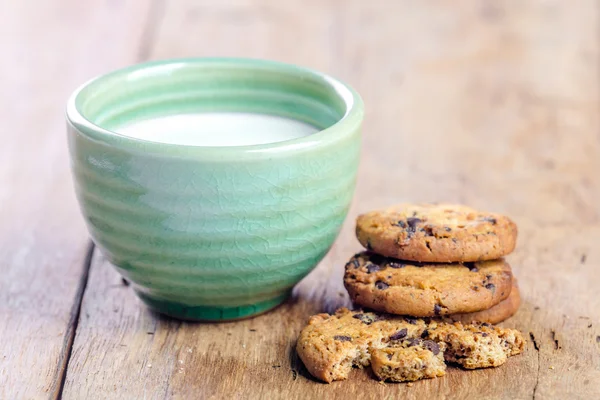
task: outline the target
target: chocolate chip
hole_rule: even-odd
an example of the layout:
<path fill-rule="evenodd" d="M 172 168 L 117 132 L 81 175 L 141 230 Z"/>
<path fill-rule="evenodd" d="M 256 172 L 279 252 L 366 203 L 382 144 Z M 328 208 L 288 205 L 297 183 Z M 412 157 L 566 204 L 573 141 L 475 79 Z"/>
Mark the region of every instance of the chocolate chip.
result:
<path fill-rule="evenodd" d="M 465 262 L 463 265 L 468 268 L 471 272 L 478 272 L 478 268 L 476 267 L 474 262 Z"/>
<path fill-rule="evenodd" d="M 366 266 L 367 270 L 367 273 L 372 273 L 380 270 L 383 268 L 379 265 L 378 265 L 368 262 L 370 263 Z"/>
<path fill-rule="evenodd" d="M 440 350 L 438 343 L 435 342 L 430 340 L 426 340 L 424 341 L 423 342 L 423 347 L 427 348 L 429 350 L 435 355 L 439 354 Z"/>
<path fill-rule="evenodd" d="M 407 226 L 405 221 L 401 220 L 397 222 L 397 225 L 401 227 L 402 228 L 406 228 L 406 226 Z"/>
<path fill-rule="evenodd" d="M 359 260 L 355 259 L 351 261 L 346 265 L 347 267 L 351 265 L 355 269 L 359 268 L 360 266 Z"/>
<path fill-rule="evenodd" d="M 488 333 L 484 332 L 482 334 L 483 337 L 487 337 L 488 335 Z"/>
<path fill-rule="evenodd" d="M 492 325 L 486 322 L 485 322 L 481 324 L 482 326 L 487 327 L 491 327 Z"/>
<path fill-rule="evenodd" d="M 394 262 L 389 262 L 388 265 L 390 267 L 396 269 L 404 268 L 406 265 L 402 263 Z"/>
<path fill-rule="evenodd" d="M 406 230 L 408 237 L 409 238 L 413 236 L 416 231 L 416 227 L 418 223 L 422 222 L 422 220 L 418 218 L 410 217 L 406 220 L 408 226 Z"/>
<path fill-rule="evenodd" d="M 410 217 L 411 218 L 407 218 L 407 222 L 409 229 L 413 229 L 413 233 L 416 229 L 417 224 L 422 222 L 422 220 L 418 218 Z"/>
<path fill-rule="evenodd" d="M 333 337 L 335 338 L 333 339 L 344 342 L 352 341 L 352 338 L 349 336 L 341 335 L 337 335 Z"/>
<path fill-rule="evenodd" d="M 389 286 L 386 282 L 381 281 L 377 281 L 375 284 L 375 287 L 380 290 L 384 290 L 390 287 Z"/>
<path fill-rule="evenodd" d="M 445 231 L 450 232 L 451 232 L 452 229 L 449 227 L 444 227 Z"/>
<path fill-rule="evenodd" d="M 392 360 L 392 356 L 394 356 L 390 353 L 388 354 L 387 355 L 388 360 Z"/>
<path fill-rule="evenodd" d="M 456 238 L 452 238 L 453 243 L 457 243 L 457 239 Z"/>
<path fill-rule="evenodd" d="M 495 285 L 491 283 L 487 284 L 485 286 L 486 289 L 491 290 L 495 290 Z"/>
<path fill-rule="evenodd" d="M 356 279 L 356 275 L 352 274 L 349 275 L 350 279 Z"/>
<path fill-rule="evenodd" d="M 410 347 L 414 346 L 419 345 L 421 344 L 422 340 L 418 338 L 409 338 L 406 343 Z"/>
<path fill-rule="evenodd" d="M 441 307 L 437 304 L 435 304 L 434 307 L 434 314 L 436 315 L 440 315 L 441 311 Z"/>
<path fill-rule="evenodd" d="M 600 335 L 596 337 L 596 342 L 599 343 L 600 343 Z"/>
<path fill-rule="evenodd" d="M 407 330 L 408 329 L 404 328 L 391 335 L 389 339 L 392 340 L 397 340 L 404 339 L 407 335 Z"/>
<path fill-rule="evenodd" d="M 417 320 L 413 318 L 409 317 L 405 317 L 405 320 L 409 323 L 415 325 L 417 324 Z"/>
<path fill-rule="evenodd" d="M 373 250 L 372 246 L 370 242 L 371 241 L 367 241 L 367 247 L 366 245 L 367 250 Z"/>
<path fill-rule="evenodd" d="M 497 221 L 496 218 L 490 217 L 485 217 L 481 220 L 488 222 L 489 222 L 493 225 L 496 225 Z"/>
<path fill-rule="evenodd" d="M 422 332 L 421 337 L 421 338 L 425 339 L 426 338 L 429 336 L 429 331 L 426 329 Z"/>
<path fill-rule="evenodd" d="M 488 280 L 492 278 L 492 275 L 486 275 L 486 279 Z"/>
<path fill-rule="evenodd" d="M 359 313 L 359 314 L 352 315 L 354 316 L 352 317 L 359 320 L 363 323 L 367 325 L 370 325 L 373 321 L 370 317 L 364 314 Z"/>

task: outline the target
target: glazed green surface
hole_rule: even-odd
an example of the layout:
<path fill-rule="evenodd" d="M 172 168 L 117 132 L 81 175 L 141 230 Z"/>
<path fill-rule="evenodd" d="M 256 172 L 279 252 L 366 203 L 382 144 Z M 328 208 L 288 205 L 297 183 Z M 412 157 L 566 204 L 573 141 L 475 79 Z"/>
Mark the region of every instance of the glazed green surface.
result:
<path fill-rule="evenodd" d="M 346 215 L 353 193 L 359 156 L 362 103 L 352 90 L 318 73 L 283 64 L 252 60 L 199 60 L 170 61 L 137 66 L 110 74 L 88 84 L 72 98 L 68 107 L 69 139 L 77 195 L 90 232 L 96 244 L 124 276 L 131 280 L 143 301 L 158 311 L 181 318 L 214 320 L 239 318 L 259 313 L 275 306 L 285 299 L 294 285 L 314 268 L 331 246 Z M 306 137 L 267 145 L 220 147 L 171 145 L 124 137 L 111 131 L 125 122 L 173 114 L 205 111 L 235 111 L 265 113 L 295 118 L 312 124 L 324 130 Z"/>

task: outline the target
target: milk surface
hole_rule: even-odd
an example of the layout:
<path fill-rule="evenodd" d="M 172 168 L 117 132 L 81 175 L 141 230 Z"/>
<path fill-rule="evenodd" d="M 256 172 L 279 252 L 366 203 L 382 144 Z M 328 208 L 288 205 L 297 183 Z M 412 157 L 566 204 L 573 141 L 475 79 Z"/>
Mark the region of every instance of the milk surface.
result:
<path fill-rule="evenodd" d="M 272 115 L 244 113 L 221 112 L 213 113 L 181 114 L 149 119 L 127 124 L 115 129 L 119 134 L 150 141 L 174 144 L 197 146 L 235 146 L 261 144 L 277 142 L 303 137 L 318 132 L 317 128 L 304 122 Z"/>

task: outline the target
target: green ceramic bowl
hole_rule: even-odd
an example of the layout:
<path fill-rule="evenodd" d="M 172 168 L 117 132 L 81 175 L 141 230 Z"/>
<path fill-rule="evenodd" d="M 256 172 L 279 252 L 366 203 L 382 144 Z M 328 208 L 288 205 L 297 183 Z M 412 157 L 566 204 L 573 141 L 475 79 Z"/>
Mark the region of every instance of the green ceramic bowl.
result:
<path fill-rule="evenodd" d="M 359 159 L 360 129 L 363 117 L 363 104 L 356 92 L 339 81 L 315 71 L 281 63 L 244 59 L 181 59 L 140 64 L 96 78 L 76 91 L 67 104 L 68 136 L 76 193 L 91 236 L 96 244 L 124 277 L 130 280 L 138 296 L 154 310 L 177 318 L 205 320 L 226 320 L 252 316 L 274 307 L 286 299 L 294 285 L 310 272 L 325 255 L 338 234 L 352 198 Z M 115 128 L 130 121 L 169 115 L 209 111 L 262 113 L 294 118 L 311 124 L 321 130 L 315 134 L 291 140 L 261 145 L 214 147 L 168 144 L 132 138 L 116 133 Z"/>

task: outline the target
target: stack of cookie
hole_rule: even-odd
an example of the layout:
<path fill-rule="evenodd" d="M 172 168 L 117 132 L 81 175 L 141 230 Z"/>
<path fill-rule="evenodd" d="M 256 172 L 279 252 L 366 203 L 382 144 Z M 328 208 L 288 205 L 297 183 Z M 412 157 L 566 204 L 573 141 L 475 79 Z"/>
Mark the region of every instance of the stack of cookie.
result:
<path fill-rule="evenodd" d="M 368 308 L 393 314 L 421 317 L 447 316 L 452 319 L 467 322 L 475 321 L 497 323 L 513 315 L 519 307 L 520 299 L 519 292 L 509 264 L 502 257 L 514 251 L 518 228 L 507 216 L 480 212 L 468 207 L 455 205 L 419 205 L 403 204 L 385 210 L 369 212 L 358 218 L 356 228 L 358 240 L 368 251 L 355 255 L 346 266 L 344 284 L 355 304 Z"/>
<path fill-rule="evenodd" d="M 453 205 L 419 205 L 403 204 L 384 210 L 371 212 L 358 217 L 356 229 L 357 237 L 367 250 L 354 256 L 345 266 L 344 284 L 355 304 L 377 312 L 352 311 L 342 308 L 333 315 L 321 314 L 312 317 L 301 333 L 297 345 L 298 354 L 312 375 L 327 382 L 346 379 L 351 368 L 370 365 L 375 375 L 382 380 L 408 381 L 445 375 L 446 362 L 458 364 L 467 369 L 500 366 L 511 356 L 523 351 L 524 339 L 519 331 L 490 326 L 511 316 L 519 307 L 520 297 L 510 266 L 502 257 L 514 250 L 517 233 L 516 225 L 506 216 L 479 212 L 468 207 Z"/>

